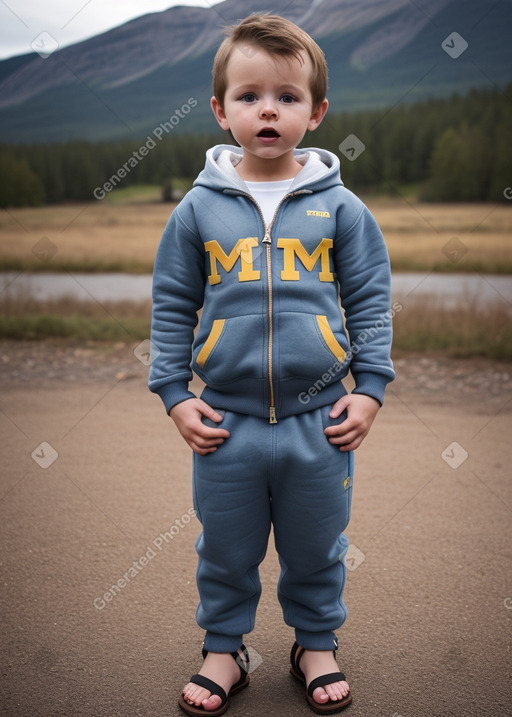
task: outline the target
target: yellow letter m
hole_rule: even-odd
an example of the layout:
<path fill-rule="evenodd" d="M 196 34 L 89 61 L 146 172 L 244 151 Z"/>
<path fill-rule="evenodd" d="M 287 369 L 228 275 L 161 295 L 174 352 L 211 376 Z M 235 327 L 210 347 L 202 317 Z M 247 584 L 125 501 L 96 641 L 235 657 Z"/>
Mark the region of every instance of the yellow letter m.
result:
<path fill-rule="evenodd" d="M 277 247 L 284 250 L 283 264 L 284 268 L 281 272 L 281 279 L 284 281 L 298 281 L 300 278 L 299 272 L 295 268 L 295 256 L 299 259 L 308 272 L 312 272 L 319 259 L 320 263 L 319 280 L 325 282 L 330 282 L 334 280 L 334 276 L 330 269 L 330 261 L 329 250 L 333 245 L 333 239 L 323 238 L 314 251 L 310 255 L 304 247 L 299 239 L 291 238 L 280 238 L 277 243 Z"/>
<path fill-rule="evenodd" d="M 205 251 L 209 253 L 210 265 L 209 283 L 212 285 L 218 284 L 222 281 L 218 271 L 217 260 L 226 272 L 230 272 L 239 258 L 241 262 L 240 270 L 238 273 L 238 282 L 260 280 L 260 272 L 253 269 L 253 262 L 252 249 L 258 245 L 258 241 L 257 237 L 246 237 L 248 238 L 239 239 L 229 255 L 226 254 L 217 241 L 213 240 L 205 243 Z"/>

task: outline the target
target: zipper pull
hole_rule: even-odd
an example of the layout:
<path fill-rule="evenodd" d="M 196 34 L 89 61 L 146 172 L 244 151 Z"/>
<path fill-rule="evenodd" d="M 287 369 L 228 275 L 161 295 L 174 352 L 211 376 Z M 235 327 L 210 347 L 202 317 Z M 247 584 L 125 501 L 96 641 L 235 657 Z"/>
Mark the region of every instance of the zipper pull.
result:
<path fill-rule="evenodd" d="M 265 234 L 262 240 L 262 243 L 270 244 L 271 242 L 271 233 L 270 228 L 267 228 L 265 232 Z"/>
<path fill-rule="evenodd" d="M 275 407 L 271 406 L 270 409 L 270 414 L 269 423 L 272 424 L 277 424 L 276 411 Z"/>

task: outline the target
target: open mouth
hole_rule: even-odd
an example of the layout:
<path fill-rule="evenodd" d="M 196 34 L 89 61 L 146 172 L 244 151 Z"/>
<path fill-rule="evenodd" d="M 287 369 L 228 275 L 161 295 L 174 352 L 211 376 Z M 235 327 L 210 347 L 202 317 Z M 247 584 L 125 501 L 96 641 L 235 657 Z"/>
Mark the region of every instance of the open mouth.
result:
<path fill-rule="evenodd" d="M 270 128 L 266 128 L 268 129 L 263 129 L 259 132 L 257 136 L 259 137 L 268 138 L 277 138 L 280 136 L 278 132 L 274 129 Z"/>

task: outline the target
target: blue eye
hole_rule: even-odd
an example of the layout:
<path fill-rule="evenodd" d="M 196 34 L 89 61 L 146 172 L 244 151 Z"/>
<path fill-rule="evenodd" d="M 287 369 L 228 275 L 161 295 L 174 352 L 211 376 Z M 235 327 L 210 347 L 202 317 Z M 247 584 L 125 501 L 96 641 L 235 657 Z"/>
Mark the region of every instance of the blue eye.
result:
<path fill-rule="evenodd" d="M 296 101 L 296 98 L 289 94 L 283 94 L 280 99 L 283 103 L 290 104 Z"/>
<path fill-rule="evenodd" d="M 255 93 L 245 93 L 240 99 L 244 102 L 251 103 L 255 101 L 256 101 L 256 96 L 253 94 Z"/>

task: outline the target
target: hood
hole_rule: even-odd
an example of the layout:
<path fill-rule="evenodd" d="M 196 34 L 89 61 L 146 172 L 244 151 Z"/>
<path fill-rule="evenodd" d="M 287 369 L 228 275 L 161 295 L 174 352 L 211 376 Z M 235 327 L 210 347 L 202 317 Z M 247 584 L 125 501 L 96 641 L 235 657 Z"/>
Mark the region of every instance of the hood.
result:
<path fill-rule="evenodd" d="M 201 171 L 194 183 L 194 186 L 202 186 L 222 192 L 237 190 L 243 193 L 250 194 L 248 187 L 236 171 L 235 166 L 242 160 L 243 152 L 241 147 L 222 144 L 212 147 L 207 151 L 205 168 Z M 340 165 L 338 157 L 329 151 L 317 148 L 308 148 L 294 150 L 294 157 L 304 167 L 294 179 L 289 191 L 308 189 L 312 191 L 324 190 L 337 185 L 343 186 L 340 176 Z"/>

